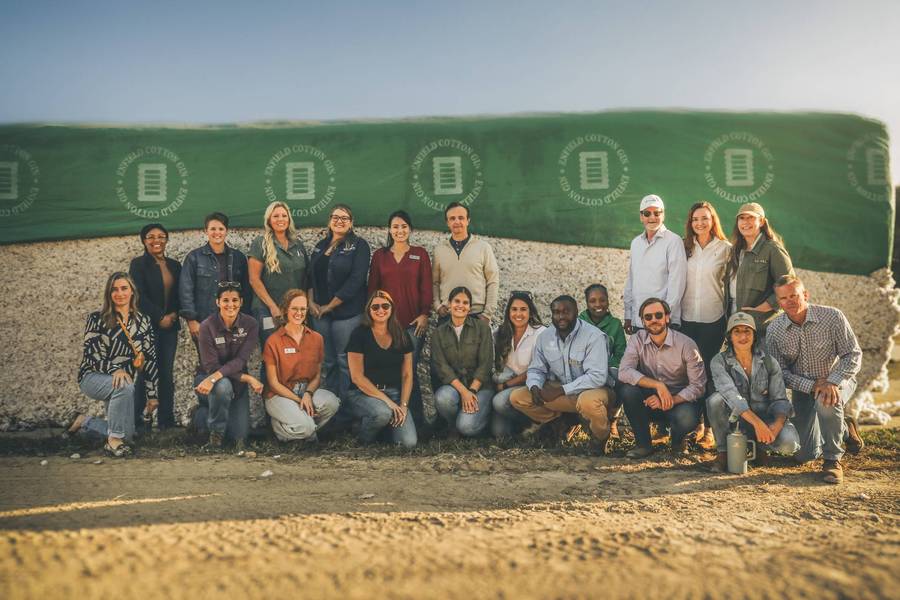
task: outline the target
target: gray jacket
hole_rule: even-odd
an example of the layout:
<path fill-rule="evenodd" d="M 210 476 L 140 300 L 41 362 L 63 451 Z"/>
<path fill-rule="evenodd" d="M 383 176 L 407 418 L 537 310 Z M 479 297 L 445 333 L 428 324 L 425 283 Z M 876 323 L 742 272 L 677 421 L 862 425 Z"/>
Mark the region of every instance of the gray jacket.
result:
<path fill-rule="evenodd" d="M 732 417 L 735 418 L 750 408 L 762 420 L 770 420 L 781 415 L 789 417 L 793 414 L 792 406 L 787 397 L 781 368 L 775 360 L 759 347 L 753 352 L 751 382 L 730 348 L 715 355 L 710 364 L 711 372 L 716 391 L 724 397 L 726 403 L 732 410 Z"/>

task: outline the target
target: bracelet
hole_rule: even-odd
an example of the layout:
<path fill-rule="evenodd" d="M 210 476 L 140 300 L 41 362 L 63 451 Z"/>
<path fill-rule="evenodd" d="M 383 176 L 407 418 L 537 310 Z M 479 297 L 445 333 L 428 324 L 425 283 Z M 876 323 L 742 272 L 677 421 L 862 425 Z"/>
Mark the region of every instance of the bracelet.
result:
<path fill-rule="evenodd" d="M 477 390 L 470 386 L 468 389 L 474 394 L 477 394 L 479 390 Z"/>

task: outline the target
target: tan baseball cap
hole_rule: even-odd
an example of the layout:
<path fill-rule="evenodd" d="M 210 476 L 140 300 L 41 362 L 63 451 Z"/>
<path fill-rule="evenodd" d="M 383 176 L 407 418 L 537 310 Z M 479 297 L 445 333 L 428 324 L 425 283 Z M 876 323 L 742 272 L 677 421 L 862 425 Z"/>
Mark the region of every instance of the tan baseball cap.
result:
<path fill-rule="evenodd" d="M 730 333 L 733 328 L 739 325 L 743 325 L 749 327 L 756 332 L 756 324 L 754 318 L 746 312 L 737 312 L 729 317 L 726 330 Z"/>
<path fill-rule="evenodd" d="M 741 206 L 738 215 L 745 214 L 752 214 L 757 216 L 761 218 L 765 218 L 765 212 L 762 206 L 755 202 L 749 202 L 751 203 L 746 203 Z"/>

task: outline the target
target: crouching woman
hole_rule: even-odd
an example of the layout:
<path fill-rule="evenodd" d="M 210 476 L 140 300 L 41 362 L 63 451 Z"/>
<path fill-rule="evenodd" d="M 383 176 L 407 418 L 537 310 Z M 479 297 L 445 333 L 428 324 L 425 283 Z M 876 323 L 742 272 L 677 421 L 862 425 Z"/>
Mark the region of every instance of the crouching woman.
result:
<path fill-rule="evenodd" d="M 417 434 L 413 419 L 408 410 L 413 384 L 413 344 L 408 334 L 395 315 L 394 310 L 395 304 L 391 296 L 383 290 L 377 290 L 369 297 L 360 325 L 352 333 L 346 348 L 352 384 L 349 396 L 351 413 L 357 422 L 359 440 L 363 443 L 372 443 L 383 433 L 387 433 L 393 443 L 412 449 L 417 443 Z"/>
<path fill-rule="evenodd" d="M 738 421 L 740 429 L 762 446 L 757 448 L 758 462 L 764 462 L 767 450 L 781 455 L 794 455 L 800 447 L 798 434 L 793 424 L 788 420 L 792 413 L 792 405 L 787 398 L 781 367 L 757 342 L 756 322 L 749 313 L 739 312 L 730 317 L 727 324 L 726 349 L 712 358 L 711 371 L 716 391 L 707 398 L 708 415 L 712 425 L 717 447 L 717 456 L 711 468 L 715 472 L 724 472 L 727 467 L 727 438 L 730 420 Z"/>
<path fill-rule="evenodd" d="M 134 403 L 135 399 L 135 379 L 139 374 L 144 380 L 147 403 L 145 409 L 151 412 L 158 406 L 157 385 L 157 368 L 154 338 L 150 318 L 137 311 L 138 298 L 132 279 L 125 272 L 115 272 L 107 279 L 101 311 L 89 314 L 85 330 L 83 356 L 78 378 L 81 391 L 90 398 L 106 403 L 106 419 L 78 415 L 66 430 L 70 434 L 79 433 L 106 437 L 104 449 L 108 455 L 119 458 L 129 455 L 132 451 L 129 445 L 134 435 L 135 427 Z"/>
<path fill-rule="evenodd" d="M 321 367 L 324 356 L 324 342 L 322 336 L 307 325 L 308 299 L 305 290 L 291 289 L 284 294 L 279 309 L 285 324 L 268 337 L 263 353 L 263 360 L 266 371 L 266 381 L 264 394 L 266 411 L 270 416 L 274 434 L 281 441 L 315 440 L 317 431 L 333 417 L 339 408 L 340 401 L 332 392 L 321 387 Z"/>

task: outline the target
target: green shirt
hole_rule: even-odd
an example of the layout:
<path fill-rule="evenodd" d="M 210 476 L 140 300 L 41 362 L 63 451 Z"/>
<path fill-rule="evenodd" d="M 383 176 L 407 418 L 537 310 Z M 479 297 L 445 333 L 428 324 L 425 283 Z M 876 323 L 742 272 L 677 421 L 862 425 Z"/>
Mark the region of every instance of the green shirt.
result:
<path fill-rule="evenodd" d="M 263 252 L 263 236 L 261 235 L 253 240 L 247 257 L 260 261 L 263 265 L 261 279 L 269 295 L 278 304 L 286 292 L 291 289 L 301 289 L 305 291 L 309 288 L 308 273 L 308 257 L 305 249 L 299 240 L 291 240 L 287 250 L 283 249 L 276 241 L 275 246 L 279 264 L 280 272 L 270 272 L 266 264 Z M 264 304 L 255 294 L 252 304 L 253 309 L 264 308 Z"/>
<path fill-rule="evenodd" d="M 468 387 L 474 379 L 478 379 L 483 386 L 490 385 L 493 362 L 493 337 L 488 322 L 478 317 L 468 317 L 464 322 L 460 337 L 458 339 L 451 319 L 437 327 L 431 338 L 431 352 L 432 366 L 440 382 L 449 385 L 454 379 L 458 379 Z"/>
<path fill-rule="evenodd" d="M 587 309 L 578 315 L 580 319 L 588 323 L 597 327 L 607 335 L 611 346 L 610 350 L 609 367 L 619 367 L 620 362 L 626 348 L 626 340 L 622 322 L 608 313 L 599 324 L 593 322 Z"/>

